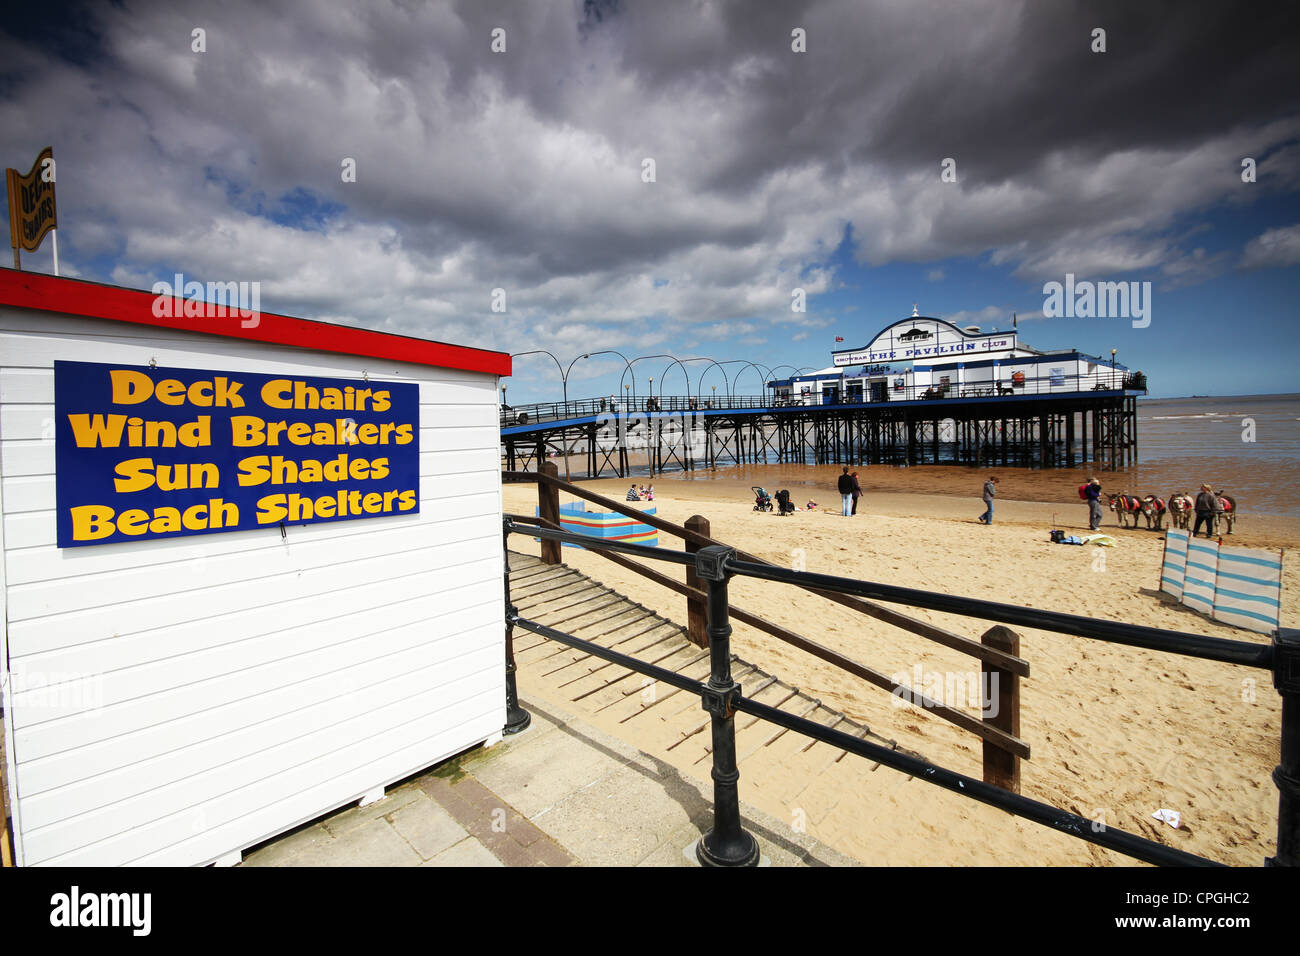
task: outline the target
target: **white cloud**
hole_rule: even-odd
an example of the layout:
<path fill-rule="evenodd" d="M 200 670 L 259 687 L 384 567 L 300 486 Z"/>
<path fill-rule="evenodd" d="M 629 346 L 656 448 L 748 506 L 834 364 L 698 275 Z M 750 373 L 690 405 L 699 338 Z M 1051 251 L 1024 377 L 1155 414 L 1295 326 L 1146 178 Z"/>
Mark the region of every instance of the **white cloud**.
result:
<path fill-rule="evenodd" d="M 1285 267 L 1300 264 L 1300 223 L 1293 226 L 1271 229 L 1256 237 L 1247 244 L 1241 258 L 1241 268 Z"/>

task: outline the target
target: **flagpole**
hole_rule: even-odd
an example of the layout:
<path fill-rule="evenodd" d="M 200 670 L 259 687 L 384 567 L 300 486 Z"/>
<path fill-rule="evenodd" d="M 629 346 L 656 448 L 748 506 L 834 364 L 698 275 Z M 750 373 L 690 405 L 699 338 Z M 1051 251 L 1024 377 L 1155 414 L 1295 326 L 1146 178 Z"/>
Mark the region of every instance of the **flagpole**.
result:
<path fill-rule="evenodd" d="M 17 171 L 11 168 L 6 168 L 6 185 L 7 199 L 11 237 L 11 244 L 13 248 L 14 269 L 21 272 L 21 267 L 17 227 L 16 200 L 16 190 L 14 181 Z"/>

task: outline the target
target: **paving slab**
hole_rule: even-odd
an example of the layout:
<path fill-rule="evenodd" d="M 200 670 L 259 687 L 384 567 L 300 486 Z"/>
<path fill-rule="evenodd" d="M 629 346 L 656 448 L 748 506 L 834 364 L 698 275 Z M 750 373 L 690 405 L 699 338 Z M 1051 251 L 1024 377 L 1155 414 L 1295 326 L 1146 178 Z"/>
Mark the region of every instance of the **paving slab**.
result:
<path fill-rule="evenodd" d="M 320 822 L 304 826 L 290 832 L 244 856 L 242 866 L 273 866 L 294 865 L 289 861 L 303 852 L 331 844 L 335 838 Z"/>
<path fill-rule="evenodd" d="M 397 786 L 387 791 L 382 799 L 363 807 L 353 805 L 329 815 L 322 821 L 325 827 L 335 836 L 340 836 L 355 827 L 362 826 L 393 812 L 408 803 L 420 798 L 420 791 L 411 784 Z"/>
<path fill-rule="evenodd" d="M 396 810 L 386 818 L 399 835 L 409 844 L 423 860 L 429 860 L 467 837 L 468 832 L 445 812 L 438 812 L 437 808 L 431 805 L 433 801 L 427 799 L 409 802 Z"/>
<path fill-rule="evenodd" d="M 344 833 L 330 842 L 307 850 L 291 858 L 287 865 L 294 866 L 342 867 L 375 867 L 416 866 L 422 862 L 421 857 L 403 837 L 385 820 L 380 818 L 361 825 L 351 827 Z"/>
<path fill-rule="evenodd" d="M 467 838 L 445 850 L 421 865 L 439 867 L 501 867 L 506 865 L 472 837 Z"/>
<path fill-rule="evenodd" d="M 709 825 L 709 821 L 699 821 L 684 825 L 671 833 L 662 841 L 658 847 L 635 864 L 638 867 L 699 867 L 698 861 L 683 854 L 683 849 L 698 840 Z"/>
<path fill-rule="evenodd" d="M 486 761 L 473 759 L 463 765 L 487 788 L 499 794 L 526 817 L 531 818 L 556 804 L 574 792 L 593 785 L 621 763 L 553 725 L 545 725 L 508 739 L 498 746 L 508 750 Z"/>

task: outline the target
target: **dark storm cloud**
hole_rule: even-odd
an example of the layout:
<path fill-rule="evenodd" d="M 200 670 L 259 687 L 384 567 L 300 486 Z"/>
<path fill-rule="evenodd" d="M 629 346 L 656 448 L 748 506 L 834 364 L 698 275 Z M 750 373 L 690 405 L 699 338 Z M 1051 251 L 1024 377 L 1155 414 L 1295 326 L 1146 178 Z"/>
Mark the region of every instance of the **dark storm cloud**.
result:
<path fill-rule="evenodd" d="M 508 289 L 516 306 L 502 322 L 522 329 L 543 319 L 579 344 L 595 328 L 669 315 L 665 328 L 759 318 L 800 325 L 821 321 L 789 312 L 791 288 L 825 292 L 835 279 L 825 263 L 848 231 L 860 260 L 879 263 L 984 255 L 1025 275 L 1145 269 L 1186 276 L 1205 257 L 1178 221 L 1240 197 L 1239 158 L 1261 158 L 1260 195 L 1296 189 L 1294 8 L 1160 3 L 1077 4 L 991 0 L 936 4 L 818 0 L 787 2 L 484 2 L 267 5 L 238 1 L 209 8 L 154 2 L 63 8 L 66 33 L 22 22 L 5 26 L 0 142 L 6 156 L 24 156 L 53 140 L 61 162 L 60 201 L 68 222 L 68 261 L 119 249 L 114 280 L 141 283 L 160 267 L 262 278 L 280 303 L 372 322 L 436 322 L 443 338 L 471 330 L 493 287 Z M 959 184 L 940 184 L 939 161 L 956 158 Z M 1106 29 L 1107 53 L 1090 52 L 1092 28 Z M 792 29 L 807 31 L 807 53 L 791 51 Z M 206 29 L 206 53 L 191 51 L 191 30 Z M 340 180 L 343 159 L 356 160 L 357 182 Z M 656 183 L 641 181 L 645 159 L 655 160 Z M 490 49 L 495 29 L 504 30 L 505 53 Z"/>

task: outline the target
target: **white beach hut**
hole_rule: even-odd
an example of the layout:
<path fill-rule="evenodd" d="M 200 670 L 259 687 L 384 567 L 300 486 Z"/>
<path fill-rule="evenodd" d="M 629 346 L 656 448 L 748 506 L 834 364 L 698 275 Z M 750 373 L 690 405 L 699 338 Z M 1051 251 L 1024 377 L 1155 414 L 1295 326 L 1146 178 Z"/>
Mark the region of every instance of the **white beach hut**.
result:
<path fill-rule="evenodd" d="M 385 786 L 500 733 L 505 721 L 504 618 L 497 387 L 511 360 L 504 354 L 268 314 L 250 314 L 113 287 L 0 269 L 0 677 L 9 805 L 19 865 L 185 865 L 237 861 L 243 849 L 350 802 L 377 799 Z"/>

